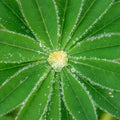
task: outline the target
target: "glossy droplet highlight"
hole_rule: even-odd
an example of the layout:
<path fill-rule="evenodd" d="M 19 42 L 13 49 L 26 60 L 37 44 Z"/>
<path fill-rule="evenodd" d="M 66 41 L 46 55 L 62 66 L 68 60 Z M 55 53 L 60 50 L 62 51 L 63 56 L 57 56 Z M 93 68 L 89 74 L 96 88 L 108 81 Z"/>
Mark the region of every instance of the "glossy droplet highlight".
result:
<path fill-rule="evenodd" d="M 60 72 L 62 69 L 62 68 L 66 66 L 68 62 L 68 58 L 66 53 L 63 51 L 56 51 L 52 53 L 51 53 L 48 58 L 48 61 L 51 66 L 56 72 Z"/>

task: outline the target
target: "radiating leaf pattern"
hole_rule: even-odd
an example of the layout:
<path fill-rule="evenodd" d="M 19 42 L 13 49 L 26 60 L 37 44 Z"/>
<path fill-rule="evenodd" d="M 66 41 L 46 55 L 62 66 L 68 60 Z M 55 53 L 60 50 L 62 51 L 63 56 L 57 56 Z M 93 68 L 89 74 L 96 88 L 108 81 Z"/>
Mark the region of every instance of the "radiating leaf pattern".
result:
<path fill-rule="evenodd" d="M 0 0 L 0 120 L 75 120 L 97 120 L 96 106 L 103 110 L 108 112 L 120 119 L 120 46 L 120 0 Z M 63 51 L 67 54 L 68 60 L 67 66 L 64 67 L 61 71 L 57 72 L 55 71 L 53 66 L 51 66 L 48 60 L 49 55 L 56 51 Z M 56 55 L 58 60 L 57 62 L 61 61 L 60 57 Z"/>

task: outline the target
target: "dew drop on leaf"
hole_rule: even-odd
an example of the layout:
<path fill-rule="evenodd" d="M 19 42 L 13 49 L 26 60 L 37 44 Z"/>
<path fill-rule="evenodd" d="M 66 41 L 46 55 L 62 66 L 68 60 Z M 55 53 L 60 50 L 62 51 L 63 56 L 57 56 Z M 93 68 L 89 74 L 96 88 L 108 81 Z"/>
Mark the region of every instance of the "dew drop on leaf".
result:
<path fill-rule="evenodd" d="M 48 58 L 48 61 L 51 66 L 56 72 L 60 72 L 62 69 L 62 68 L 66 66 L 68 61 L 68 58 L 66 53 L 62 51 L 56 51 L 52 53 L 51 53 Z"/>

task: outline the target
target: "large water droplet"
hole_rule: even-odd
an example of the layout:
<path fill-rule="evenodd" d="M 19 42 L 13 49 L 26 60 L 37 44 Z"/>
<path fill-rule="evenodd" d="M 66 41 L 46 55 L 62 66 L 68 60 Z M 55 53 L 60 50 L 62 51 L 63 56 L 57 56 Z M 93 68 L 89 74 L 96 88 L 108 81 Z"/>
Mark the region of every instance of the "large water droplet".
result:
<path fill-rule="evenodd" d="M 63 51 L 56 51 L 52 53 L 51 53 L 48 58 L 48 61 L 51 66 L 56 72 L 60 72 L 62 69 L 62 68 L 66 66 L 68 62 L 68 58 L 66 53 Z"/>

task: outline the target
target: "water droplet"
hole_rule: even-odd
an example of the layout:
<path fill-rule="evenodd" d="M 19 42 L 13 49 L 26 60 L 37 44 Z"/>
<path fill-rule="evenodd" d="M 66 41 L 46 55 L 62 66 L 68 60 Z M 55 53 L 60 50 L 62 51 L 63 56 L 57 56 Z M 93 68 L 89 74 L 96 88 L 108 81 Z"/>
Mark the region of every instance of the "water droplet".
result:
<path fill-rule="evenodd" d="M 107 93 L 110 95 L 113 93 L 111 92 Z"/>
<path fill-rule="evenodd" d="M 78 111 L 78 114 L 80 114 L 80 111 Z"/>
<path fill-rule="evenodd" d="M 75 73 L 76 70 L 73 68 L 71 68 L 71 72 Z"/>
<path fill-rule="evenodd" d="M 115 96 L 113 95 L 109 96 L 112 98 Z"/>
<path fill-rule="evenodd" d="M 41 106 L 43 104 L 41 103 L 38 105 Z"/>
<path fill-rule="evenodd" d="M 65 65 L 66 67 L 68 60 L 68 58 L 66 53 L 62 51 L 56 51 L 52 53 L 49 55 L 48 61 L 49 63 L 56 72 L 60 72 Z"/>
<path fill-rule="evenodd" d="M 111 98 L 115 97 L 114 96 L 110 90 L 109 93 L 108 93 Z"/>
<path fill-rule="evenodd" d="M 26 30 L 26 33 L 30 33 L 30 31 L 28 30 Z"/>
<path fill-rule="evenodd" d="M 39 42 L 39 46 L 42 47 L 43 47 L 43 43 L 41 42 Z"/>
<path fill-rule="evenodd" d="M 50 88 L 50 86 L 49 86 L 46 88 Z"/>
<path fill-rule="evenodd" d="M 46 92 L 44 95 L 45 96 L 47 96 Z"/>
<path fill-rule="evenodd" d="M 22 29 L 25 29 L 25 26 L 21 26 Z"/>

